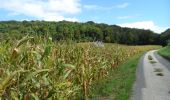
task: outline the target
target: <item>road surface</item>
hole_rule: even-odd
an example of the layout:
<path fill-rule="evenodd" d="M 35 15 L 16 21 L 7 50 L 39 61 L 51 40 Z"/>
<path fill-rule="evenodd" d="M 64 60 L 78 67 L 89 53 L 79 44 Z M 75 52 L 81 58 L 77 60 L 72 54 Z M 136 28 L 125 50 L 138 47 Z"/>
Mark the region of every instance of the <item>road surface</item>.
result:
<path fill-rule="evenodd" d="M 152 51 L 147 52 L 141 59 L 138 65 L 138 67 L 136 73 L 136 81 L 134 85 L 133 90 L 132 100 L 170 100 L 170 62 L 163 58 L 157 54 L 156 50 L 152 50 Z"/>

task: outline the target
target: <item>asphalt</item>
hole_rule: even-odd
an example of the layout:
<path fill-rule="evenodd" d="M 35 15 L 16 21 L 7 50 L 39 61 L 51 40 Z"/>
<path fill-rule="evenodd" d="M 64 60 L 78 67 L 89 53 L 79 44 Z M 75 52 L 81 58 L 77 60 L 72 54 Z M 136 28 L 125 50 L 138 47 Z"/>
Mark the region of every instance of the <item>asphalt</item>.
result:
<path fill-rule="evenodd" d="M 156 50 L 153 50 L 148 52 L 142 56 L 138 65 L 138 67 L 136 73 L 136 81 L 134 85 L 133 90 L 132 100 L 170 100 L 170 62 L 159 55 L 158 55 Z M 151 56 L 152 60 L 147 58 L 149 57 L 147 56 Z"/>

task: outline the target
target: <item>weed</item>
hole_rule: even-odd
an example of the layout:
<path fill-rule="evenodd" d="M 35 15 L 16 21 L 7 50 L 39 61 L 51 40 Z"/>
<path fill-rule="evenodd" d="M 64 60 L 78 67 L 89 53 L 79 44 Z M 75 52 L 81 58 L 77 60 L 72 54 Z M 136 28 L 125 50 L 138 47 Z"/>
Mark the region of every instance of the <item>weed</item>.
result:
<path fill-rule="evenodd" d="M 150 63 L 153 64 L 158 63 L 156 61 L 150 60 Z"/>
<path fill-rule="evenodd" d="M 158 73 L 155 75 L 160 76 L 164 76 L 164 74 L 162 73 Z"/>
<path fill-rule="evenodd" d="M 154 60 L 153 59 L 151 55 L 148 55 L 148 59 L 150 60 Z"/>
<path fill-rule="evenodd" d="M 154 68 L 154 72 L 162 72 L 163 70 L 164 69 L 158 68 Z"/>

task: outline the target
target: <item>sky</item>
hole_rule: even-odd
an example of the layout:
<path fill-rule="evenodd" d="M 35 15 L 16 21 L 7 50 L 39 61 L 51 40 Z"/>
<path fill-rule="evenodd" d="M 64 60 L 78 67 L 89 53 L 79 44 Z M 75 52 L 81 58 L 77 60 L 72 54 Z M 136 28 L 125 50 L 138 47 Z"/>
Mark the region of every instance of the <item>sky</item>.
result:
<path fill-rule="evenodd" d="M 35 20 L 56 21 L 62 21 L 62 20 L 82 22 L 93 21 L 97 23 L 105 23 L 111 25 L 118 25 L 124 27 L 136 28 L 145 29 L 149 29 L 157 33 L 160 33 L 164 31 L 168 28 L 170 28 L 170 0 L 0 0 L 0 21 L 15 20 L 21 21 L 26 20 Z"/>

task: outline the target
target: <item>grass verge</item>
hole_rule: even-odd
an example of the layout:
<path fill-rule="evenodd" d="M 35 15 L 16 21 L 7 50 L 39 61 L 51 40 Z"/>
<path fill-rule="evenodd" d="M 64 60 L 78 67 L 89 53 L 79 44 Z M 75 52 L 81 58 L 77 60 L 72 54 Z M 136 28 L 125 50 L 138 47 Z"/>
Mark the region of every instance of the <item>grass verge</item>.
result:
<path fill-rule="evenodd" d="M 129 100 L 131 96 L 132 92 L 132 88 L 136 77 L 136 75 L 135 75 L 138 62 L 143 53 L 140 54 L 135 56 L 127 61 L 123 64 L 118 67 L 114 71 L 110 72 L 113 73 L 107 78 L 95 84 L 92 92 L 91 99 L 94 100 L 106 100 L 104 99 L 113 100 Z"/>
<path fill-rule="evenodd" d="M 169 60 L 170 60 L 170 46 L 166 46 L 168 47 L 161 48 L 158 52 L 158 54 Z"/>

